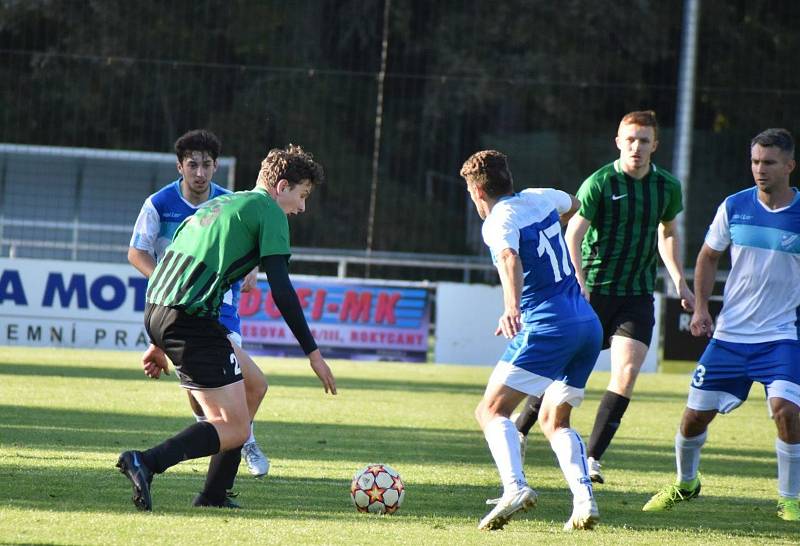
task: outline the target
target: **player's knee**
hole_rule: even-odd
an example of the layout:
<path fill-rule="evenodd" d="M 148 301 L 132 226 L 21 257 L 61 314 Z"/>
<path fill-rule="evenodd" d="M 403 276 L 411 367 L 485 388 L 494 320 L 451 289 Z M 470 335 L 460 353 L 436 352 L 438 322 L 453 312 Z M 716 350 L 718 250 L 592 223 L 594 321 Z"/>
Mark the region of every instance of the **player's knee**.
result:
<path fill-rule="evenodd" d="M 254 397 L 260 401 L 265 397 L 268 387 L 266 381 L 262 379 L 262 380 L 254 382 L 251 387 L 251 391 Z"/>
<path fill-rule="evenodd" d="M 252 373 L 245 379 L 245 386 L 249 398 L 260 401 L 265 397 L 268 387 L 265 376 L 261 373 L 253 374 Z"/>
<path fill-rule="evenodd" d="M 697 436 L 705 432 L 710 422 L 716 414 L 716 412 L 708 411 L 704 411 L 702 412 L 686 408 L 681 422 L 680 431 L 685 438 L 689 438 Z"/>
<path fill-rule="evenodd" d="M 243 422 L 237 422 L 235 427 L 233 428 L 232 433 L 233 438 L 232 442 L 235 446 L 242 445 L 246 442 L 250 435 L 250 424 L 248 420 Z"/>
<path fill-rule="evenodd" d="M 569 417 L 559 416 L 557 411 L 548 411 L 540 414 L 540 427 L 543 433 L 548 440 L 560 429 L 569 428 Z"/>
<path fill-rule="evenodd" d="M 483 426 L 484 418 L 484 404 L 482 400 L 476 407 L 474 411 L 474 416 L 475 418 L 481 426 Z"/>
<path fill-rule="evenodd" d="M 540 424 L 540 428 L 544 436 L 549 440 L 551 436 L 552 436 L 556 429 L 554 421 L 551 419 L 540 419 L 539 424 Z"/>
<path fill-rule="evenodd" d="M 498 415 L 496 412 L 492 403 L 486 400 L 482 400 L 475 409 L 475 417 L 482 429 L 494 418 Z"/>
<path fill-rule="evenodd" d="M 616 378 L 618 382 L 627 386 L 635 382 L 636 378 L 638 377 L 639 369 L 635 364 L 631 363 L 627 363 L 621 367 L 618 374 L 616 374 Z"/>
<path fill-rule="evenodd" d="M 800 408 L 792 403 L 787 403 L 785 404 L 780 404 L 773 407 L 773 418 L 779 429 L 784 430 L 800 429 Z"/>
<path fill-rule="evenodd" d="M 221 449 L 224 450 L 231 449 L 244 444 L 249 437 L 250 433 L 250 422 L 247 414 L 239 418 L 232 419 L 228 414 L 227 418 L 223 417 L 216 418 L 209 421 L 216 427 L 219 434 Z"/>

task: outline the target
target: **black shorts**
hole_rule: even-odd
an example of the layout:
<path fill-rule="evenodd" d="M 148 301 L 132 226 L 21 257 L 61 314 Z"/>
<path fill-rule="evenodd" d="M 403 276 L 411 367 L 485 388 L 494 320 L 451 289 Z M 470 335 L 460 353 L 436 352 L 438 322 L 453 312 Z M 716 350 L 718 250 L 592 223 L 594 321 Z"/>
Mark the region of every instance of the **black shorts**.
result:
<path fill-rule="evenodd" d="M 217 388 L 240 381 L 243 377 L 228 335 L 228 330 L 215 319 L 192 316 L 178 309 L 147 303 L 145 310 L 145 328 L 153 343 L 163 349 L 174 365 L 182 386 L 191 389 L 204 389 Z"/>
<path fill-rule="evenodd" d="M 615 335 L 637 340 L 649 347 L 655 323 L 654 304 L 654 297 L 650 294 L 627 296 L 612 296 L 597 294 L 590 294 L 590 303 L 598 316 L 603 328 L 603 349 L 610 348 L 610 338 Z"/>

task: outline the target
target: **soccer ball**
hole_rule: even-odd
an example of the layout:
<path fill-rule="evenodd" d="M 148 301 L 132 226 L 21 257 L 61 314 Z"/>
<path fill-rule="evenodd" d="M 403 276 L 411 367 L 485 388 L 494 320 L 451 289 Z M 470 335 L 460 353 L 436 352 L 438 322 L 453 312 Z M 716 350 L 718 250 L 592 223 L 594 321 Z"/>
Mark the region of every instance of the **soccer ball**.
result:
<path fill-rule="evenodd" d="M 352 500 L 358 512 L 367 512 L 381 514 L 391 514 L 398 510 L 404 500 L 405 492 L 405 486 L 399 474 L 389 466 L 384 464 L 370 464 L 356 473 L 352 481 L 350 491 Z"/>

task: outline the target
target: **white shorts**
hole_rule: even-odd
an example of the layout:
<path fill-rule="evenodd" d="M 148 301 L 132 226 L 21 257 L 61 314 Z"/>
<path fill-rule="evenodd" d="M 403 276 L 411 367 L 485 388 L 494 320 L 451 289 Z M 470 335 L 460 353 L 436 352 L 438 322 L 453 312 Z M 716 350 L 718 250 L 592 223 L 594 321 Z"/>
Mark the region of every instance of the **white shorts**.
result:
<path fill-rule="evenodd" d="M 488 385 L 493 385 L 501 384 L 529 395 L 540 396 L 544 393 L 545 398 L 554 405 L 568 403 L 573 407 L 579 407 L 584 397 L 585 389 L 570 386 L 562 381 L 555 381 L 549 378 L 536 374 L 504 361 L 500 361 L 495 367 L 489 379 Z"/>
<path fill-rule="evenodd" d="M 688 397 L 687 408 L 697 411 L 708 411 L 715 410 L 723 414 L 729 413 L 741 405 L 743 400 L 725 391 L 712 391 L 702 390 L 691 386 Z M 784 380 L 776 380 L 765 387 L 767 400 L 774 398 L 781 398 L 800 406 L 800 385 Z M 768 410 L 771 418 L 772 413 L 768 402 Z"/>

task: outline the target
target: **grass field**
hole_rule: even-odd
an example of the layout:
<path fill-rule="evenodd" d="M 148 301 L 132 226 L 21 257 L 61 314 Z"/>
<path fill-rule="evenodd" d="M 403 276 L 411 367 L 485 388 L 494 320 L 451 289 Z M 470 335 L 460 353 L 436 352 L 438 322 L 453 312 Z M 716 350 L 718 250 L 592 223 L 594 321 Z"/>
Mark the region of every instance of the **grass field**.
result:
<path fill-rule="evenodd" d="M 146 448 L 191 423 L 187 402 L 173 375 L 158 381 L 147 380 L 138 368 L 138 353 L 56 350 L 0 347 L 0 544 L 522 544 L 799 544 L 800 526 L 775 517 L 776 479 L 773 424 L 767 417 L 763 391 L 754 388 L 749 404 L 713 423 L 700 467 L 704 477 L 702 497 L 665 514 L 645 514 L 639 510 L 652 492 L 674 479 L 673 437 L 686 397 L 687 377 L 682 374 L 654 374 L 640 378 L 634 401 L 604 461 L 606 484 L 595 487 L 603 523 L 594 531 L 567 535 L 560 530 L 570 511 L 570 497 L 549 447 L 537 429 L 528 447 L 526 474 L 540 495 L 538 508 L 513 520 L 502 532 L 477 532 L 477 521 L 487 511 L 483 501 L 498 494 L 498 478 L 482 436 L 471 414 L 491 369 L 465 367 L 332 361 L 341 394 L 327 397 L 305 361 L 257 358 L 271 382 L 270 391 L 256 422 L 256 435 L 273 462 L 269 478 L 254 480 L 242 466 L 237 486 L 242 511 L 190 508 L 191 498 L 201 488 L 207 460 L 187 461 L 154 479 L 154 513 L 138 513 L 131 504 L 129 482 L 113 467 L 120 450 Z M 356 513 L 349 501 L 349 483 L 355 470 L 369 462 L 386 462 L 398 470 L 408 485 L 404 506 L 393 516 L 374 516 Z M 574 413 L 574 425 L 587 438 L 597 405 L 609 375 L 597 372 L 590 379 L 585 404 Z"/>

